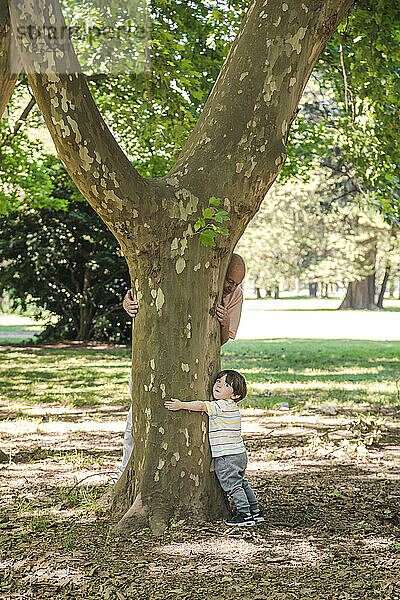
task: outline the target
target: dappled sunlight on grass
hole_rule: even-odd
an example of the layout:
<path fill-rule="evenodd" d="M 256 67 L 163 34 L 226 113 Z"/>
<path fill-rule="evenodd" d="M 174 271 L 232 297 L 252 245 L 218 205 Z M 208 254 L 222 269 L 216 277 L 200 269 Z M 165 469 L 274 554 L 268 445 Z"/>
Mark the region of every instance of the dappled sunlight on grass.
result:
<path fill-rule="evenodd" d="M 337 403 L 341 405 L 368 402 L 372 405 L 398 403 L 396 384 L 400 371 L 400 342 L 357 341 L 353 340 L 274 340 L 251 341 L 236 340 L 223 349 L 223 366 L 240 370 L 247 377 L 249 393 L 242 406 L 261 406 L 270 407 L 282 401 L 289 402 L 290 406 L 309 404 Z"/>
<path fill-rule="evenodd" d="M 380 382 L 373 383 L 369 382 L 364 383 L 364 385 L 345 381 L 322 381 L 314 378 L 309 380 L 301 382 L 270 382 L 266 385 L 262 383 L 252 383 L 251 388 L 257 392 L 264 393 L 268 391 L 275 392 L 282 390 L 329 390 L 335 390 L 340 389 L 350 391 L 359 390 L 363 390 L 367 393 L 374 392 L 388 394 L 394 394 L 396 390 L 395 387 L 395 382 L 388 383 Z"/>
<path fill-rule="evenodd" d="M 361 402 L 365 400 L 392 402 L 396 400 L 395 382 L 400 362 L 400 343 L 390 342 L 350 342 L 345 344 L 341 341 L 278 340 L 255 342 L 232 341 L 223 351 L 223 366 L 241 369 L 248 379 L 250 393 L 243 405 L 255 403 L 261 406 L 270 406 L 282 400 L 290 401 L 291 405 L 301 402 Z M 27 348 L 0 353 L 3 369 L 1 388 L 2 399 L 14 403 L 33 402 L 71 406 L 93 406 L 119 402 L 129 403 L 128 378 L 130 363 L 129 350 L 110 353 L 96 350 L 71 349 Z"/>
<path fill-rule="evenodd" d="M 103 354 L 95 350 L 74 349 L 70 350 L 36 349 L 26 348 L 0 353 L 0 359 L 3 366 L 0 388 L 1 396 L 12 401 L 47 403 L 59 403 L 64 405 L 77 406 L 106 404 L 115 401 L 117 396 L 129 402 L 128 382 L 130 365 L 129 351 L 124 351 L 114 354 L 109 353 Z"/>
<path fill-rule="evenodd" d="M 400 342 L 369 342 L 334 340 L 273 340 L 251 341 L 235 340 L 222 348 L 222 367 L 239 369 L 247 378 L 249 393 L 242 406 L 270 407 L 282 401 L 288 402 L 291 407 L 297 405 L 331 403 L 341 405 L 352 405 L 368 402 L 373 406 L 398 402 L 395 382 L 400 372 Z M 30 404 L 46 405 L 49 411 L 56 406 L 75 407 L 103 407 L 118 404 L 129 405 L 128 381 L 131 361 L 129 348 L 109 349 L 100 351 L 96 348 L 75 348 L 29 347 L 0 350 L 0 366 L 2 374 L 0 386 L 1 402 L 15 408 Z"/>

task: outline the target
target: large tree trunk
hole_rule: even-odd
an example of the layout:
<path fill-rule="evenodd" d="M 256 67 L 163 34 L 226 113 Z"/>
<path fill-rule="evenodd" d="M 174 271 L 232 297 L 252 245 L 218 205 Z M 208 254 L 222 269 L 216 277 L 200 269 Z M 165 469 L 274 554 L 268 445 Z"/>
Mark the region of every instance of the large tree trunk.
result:
<path fill-rule="evenodd" d="M 128 509 L 120 522 L 120 529 L 126 529 L 137 523 L 148 522 L 156 533 L 162 532 L 171 517 L 217 518 L 226 514 L 225 499 L 211 472 L 206 418 L 197 413 L 168 413 L 162 404 L 172 396 L 187 400 L 209 398 L 211 378 L 219 366 L 219 333 L 215 312 L 231 252 L 277 175 L 285 159 L 285 146 L 301 95 L 312 69 L 327 41 L 353 0 L 315 0 L 289 4 L 276 0 L 254 0 L 250 6 L 224 65 L 195 128 L 171 172 L 160 180 L 145 180 L 138 175 L 108 130 L 91 97 L 71 46 L 38 53 L 37 46 L 28 40 L 18 46 L 30 84 L 60 156 L 78 187 L 118 239 L 127 261 L 140 310 L 135 320 L 133 418 L 135 449 L 122 481 L 117 487 L 114 505 L 119 512 Z M 212 196 L 222 197 L 224 209 L 229 210 L 228 237 L 219 240 L 216 249 L 204 248 L 193 234 L 193 225 Z M 31 24 L 39 28 L 46 22 L 61 28 L 65 25 L 57 0 L 23 2 L 13 0 L 11 12 L 13 30 Z"/>
<path fill-rule="evenodd" d="M 371 275 L 361 280 L 350 282 L 348 285 L 345 297 L 340 306 L 339 309 L 366 309 L 371 310 L 377 308 L 377 306 L 374 301 L 375 293 L 375 275 Z"/>
<path fill-rule="evenodd" d="M 317 297 L 317 290 L 318 284 L 314 282 L 308 284 L 309 288 L 309 296 L 315 298 Z"/>
<path fill-rule="evenodd" d="M 154 532 L 161 531 L 171 517 L 222 518 L 226 513 L 226 506 L 220 489 L 210 471 L 210 454 L 208 440 L 207 418 L 201 414 L 184 412 L 170 413 L 164 407 L 164 400 L 173 397 L 189 400 L 209 397 L 211 379 L 219 367 L 219 330 L 215 316 L 216 305 L 220 298 L 219 257 L 216 252 L 211 253 L 202 247 L 197 239 L 190 239 L 191 252 L 182 257 L 182 246 L 172 249 L 166 219 L 164 232 L 166 240 L 160 240 L 160 251 L 156 261 L 152 251 L 142 253 L 132 278 L 141 307 L 135 320 L 133 398 L 133 434 L 135 445 L 133 464 L 116 490 L 114 506 L 118 513 L 129 507 L 126 498 L 136 500 L 120 524 L 122 530 L 133 520 L 148 519 Z"/>
<path fill-rule="evenodd" d="M 363 268 L 370 273 L 360 280 L 349 282 L 344 300 L 343 300 L 338 309 L 368 309 L 370 310 L 378 308 L 375 302 L 375 273 L 376 255 L 377 251 L 376 246 L 376 239 L 372 240 L 367 240 L 366 243 L 369 247 L 364 256 L 363 263 Z"/>

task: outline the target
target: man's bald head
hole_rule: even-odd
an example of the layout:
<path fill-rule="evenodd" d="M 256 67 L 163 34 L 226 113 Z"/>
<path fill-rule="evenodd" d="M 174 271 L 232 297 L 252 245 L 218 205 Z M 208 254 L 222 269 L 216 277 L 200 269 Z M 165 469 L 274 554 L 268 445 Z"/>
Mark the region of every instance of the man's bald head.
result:
<path fill-rule="evenodd" d="M 245 275 L 245 263 L 242 257 L 235 253 L 233 253 L 227 271 L 225 278 L 223 292 L 223 296 L 225 296 L 232 293 L 243 280 Z"/>

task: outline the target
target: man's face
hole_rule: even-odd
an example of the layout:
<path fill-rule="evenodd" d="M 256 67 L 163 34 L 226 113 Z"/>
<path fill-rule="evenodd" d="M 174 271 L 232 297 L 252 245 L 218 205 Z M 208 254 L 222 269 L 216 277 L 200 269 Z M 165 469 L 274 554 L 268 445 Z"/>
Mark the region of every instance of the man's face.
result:
<path fill-rule="evenodd" d="M 225 278 L 223 289 L 223 296 L 225 296 L 232 293 L 243 280 L 244 276 L 244 270 L 240 267 L 229 267 L 227 272 Z"/>
<path fill-rule="evenodd" d="M 232 386 L 226 382 L 226 374 L 221 377 L 217 378 L 214 384 L 212 393 L 215 400 L 224 400 L 233 399 L 234 393 Z"/>

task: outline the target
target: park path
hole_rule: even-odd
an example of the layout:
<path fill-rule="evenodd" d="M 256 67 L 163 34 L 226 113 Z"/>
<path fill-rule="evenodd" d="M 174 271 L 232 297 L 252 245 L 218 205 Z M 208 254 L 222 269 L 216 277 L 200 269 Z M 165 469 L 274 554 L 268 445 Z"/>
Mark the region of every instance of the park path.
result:
<path fill-rule="evenodd" d="M 330 301 L 316 300 L 318 304 L 308 301 L 303 305 L 306 309 L 300 310 L 293 308 L 296 304 L 292 301 L 278 300 L 244 300 L 243 312 L 236 339 L 262 339 L 285 338 L 318 339 L 391 340 L 400 340 L 400 312 L 360 311 L 337 311 L 334 302 Z"/>
<path fill-rule="evenodd" d="M 15 332 L 2 332 L 0 337 L 3 339 L 24 338 L 29 339 L 33 338 L 35 332 L 13 331 Z"/>

